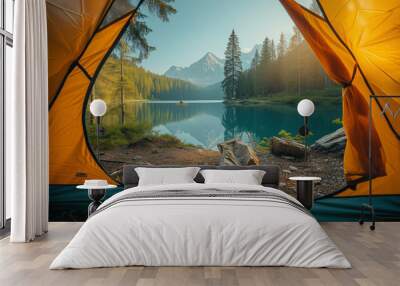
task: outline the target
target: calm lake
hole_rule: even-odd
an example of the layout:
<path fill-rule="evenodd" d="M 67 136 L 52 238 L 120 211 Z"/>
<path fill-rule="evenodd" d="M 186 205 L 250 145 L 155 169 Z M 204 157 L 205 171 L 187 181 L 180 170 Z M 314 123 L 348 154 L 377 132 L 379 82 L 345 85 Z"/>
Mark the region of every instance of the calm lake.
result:
<path fill-rule="evenodd" d="M 298 129 L 303 123 L 303 119 L 297 112 L 297 103 L 292 106 L 286 104 L 258 105 L 247 105 L 235 106 L 227 105 L 222 101 L 185 101 L 182 105 L 177 101 L 139 101 L 135 102 L 129 102 L 125 104 L 126 125 L 142 123 L 150 124 L 152 130 L 162 134 L 169 134 L 175 136 L 184 142 L 200 146 L 209 149 L 216 149 L 217 144 L 231 138 L 240 138 L 246 142 L 250 140 L 258 141 L 263 138 L 276 135 L 283 129 L 296 135 Z M 341 108 L 340 104 L 336 106 L 319 104 L 309 122 L 313 134 L 309 139 L 310 144 L 322 136 L 334 131 L 339 127 L 331 122 L 337 118 L 341 118 Z M 119 123 L 118 109 L 112 109 L 104 117 L 103 124 L 111 126 Z"/>

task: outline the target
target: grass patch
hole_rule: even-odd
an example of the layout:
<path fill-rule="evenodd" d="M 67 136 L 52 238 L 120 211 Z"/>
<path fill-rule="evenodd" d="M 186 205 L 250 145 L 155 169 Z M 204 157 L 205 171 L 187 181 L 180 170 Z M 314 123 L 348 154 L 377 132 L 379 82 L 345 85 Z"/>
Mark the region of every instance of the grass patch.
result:
<path fill-rule="evenodd" d="M 132 126 L 126 127 L 127 126 L 117 127 L 113 126 L 113 127 L 106 126 L 101 128 L 99 142 L 99 144 L 102 150 L 109 150 L 115 148 L 115 147 L 126 146 L 137 143 L 145 137 L 151 132 L 151 128 L 150 124 L 143 123 L 145 124 L 136 124 Z M 90 141 L 93 147 L 96 147 L 96 126 L 89 126 L 87 129 Z"/>
<path fill-rule="evenodd" d="M 102 127 L 100 134 L 99 143 L 101 150 L 109 150 L 120 147 L 132 146 L 136 144 L 145 143 L 153 143 L 162 148 L 169 148 L 174 147 L 179 148 L 192 147 L 201 148 L 190 144 L 186 144 L 173 135 L 161 134 L 151 131 L 151 123 L 144 123 L 126 127 L 111 126 Z M 93 124 L 87 127 L 89 139 L 93 148 L 96 148 L 96 128 Z"/>
<path fill-rule="evenodd" d="M 290 133 L 290 132 L 283 129 L 278 132 L 278 133 L 275 137 L 281 138 L 286 140 L 293 141 L 303 144 L 304 140 L 304 137 L 298 134 L 294 135 Z M 265 137 L 260 140 L 256 147 L 256 150 L 263 153 L 267 153 L 271 148 L 271 140 L 273 136 L 271 137 Z"/>
<path fill-rule="evenodd" d="M 341 104 L 341 87 L 333 87 L 319 90 L 312 90 L 302 91 L 300 99 L 295 91 L 291 92 L 286 91 L 272 94 L 268 96 L 248 98 L 249 99 L 241 99 L 225 101 L 227 104 L 234 105 L 249 105 L 272 104 L 284 104 L 293 105 L 298 103 L 301 98 L 307 98 L 311 100 L 315 103 L 322 104 Z"/>

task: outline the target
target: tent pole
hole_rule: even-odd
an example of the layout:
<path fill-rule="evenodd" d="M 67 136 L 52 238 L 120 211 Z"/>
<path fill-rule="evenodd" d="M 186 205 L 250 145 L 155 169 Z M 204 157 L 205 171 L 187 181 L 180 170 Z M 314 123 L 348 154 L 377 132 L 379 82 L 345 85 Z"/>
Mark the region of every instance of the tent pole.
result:
<path fill-rule="evenodd" d="M 372 189 L 373 185 L 372 184 L 373 175 L 372 171 L 373 165 L 372 159 L 373 161 L 372 154 L 372 107 L 373 99 L 376 95 L 370 95 L 369 98 L 369 103 L 368 126 L 368 203 L 364 204 L 362 204 L 361 209 L 361 211 L 359 223 L 362 225 L 364 222 L 364 211 L 365 209 L 369 211 L 372 223 L 370 227 L 371 230 L 375 230 L 375 211 L 374 207 L 372 203 Z"/>
<path fill-rule="evenodd" d="M 370 210 L 371 216 L 372 225 L 370 227 L 371 230 L 375 230 L 375 212 L 374 207 L 372 203 L 372 180 L 373 176 L 372 171 L 373 173 L 372 167 L 373 169 L 372 146 L 372 113 L 373 95 L 370 95 L 369 100 L 369 119 L 368 117 L 369 125 L 369 135 L 368 133 L 369 139 L 369 148 L 368 152 L 369 160 L 369 180 L 368 201 L 368 205 L 365 207 Z"/>
<path fill-rule="evenodd" d="M 369 101 L 369 119 L 368 117 L 369 123 L 369 135 L 368 133 L 369 139 L 369 151 L 368 149 L 369 155 L 369 200 L 368 202 L 371 207 L 372 205 L 372 176 L 373 178 L 372 169 L 373 164 L 372 159 L 372 96 L 370 96 Z"/>

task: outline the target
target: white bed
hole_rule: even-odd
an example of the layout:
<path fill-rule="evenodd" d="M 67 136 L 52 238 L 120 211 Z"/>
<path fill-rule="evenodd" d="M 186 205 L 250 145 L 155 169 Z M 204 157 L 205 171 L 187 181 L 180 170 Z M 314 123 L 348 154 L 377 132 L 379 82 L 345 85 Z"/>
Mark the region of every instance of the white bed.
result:
<path fill-rule="evenodd" d="M 108 267 L 135 265 L 156 266 L 277 266 L 351 268 L 350 264 L 313 217 L 300 209 L 296 200 L 279 190 L 262 186 L 231 184 L 201 184 L 193 183 L 157 186 L 147 186 L 130 188 L 111 197 L 101 205 L 97 213 L 88 219 L 68 245 L 51 264 L 50 269 Z M 211 190 L 219 192 L 258 191 L 266 192 L 272 199 L 243 196 L 239 197 L 233 196 L 220 197 L 216 196 L 182 196 L 123 199 L 150 191 L 154 193 L 167 191 L 172 190 L 206 193 Z"/>

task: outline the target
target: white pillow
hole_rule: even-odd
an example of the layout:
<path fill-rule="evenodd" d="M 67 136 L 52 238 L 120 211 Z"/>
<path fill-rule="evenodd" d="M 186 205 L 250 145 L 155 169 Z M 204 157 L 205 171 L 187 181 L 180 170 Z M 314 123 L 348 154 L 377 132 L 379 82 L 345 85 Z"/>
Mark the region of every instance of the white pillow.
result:
<path fill-rule="evenodd" d="M 261 170 L 218 170 L 209 169 L 200 171 L 205 180 L 205 184 L 218 183 L 229 183 L 238 184 L 257 185 L 261 185 L 264 176 L 266 172 Z"/>
<path fill-rule="evenodd" d="M 195 183 L 194 179 L 201 168 L 195 167 L 169 168 L 154 168 L 138 167 L 134 169 L 138 175 L 139 179 L 138 186 L 160 185 L 171 184 L 176 184 Z"/>

